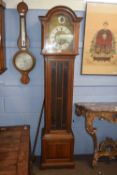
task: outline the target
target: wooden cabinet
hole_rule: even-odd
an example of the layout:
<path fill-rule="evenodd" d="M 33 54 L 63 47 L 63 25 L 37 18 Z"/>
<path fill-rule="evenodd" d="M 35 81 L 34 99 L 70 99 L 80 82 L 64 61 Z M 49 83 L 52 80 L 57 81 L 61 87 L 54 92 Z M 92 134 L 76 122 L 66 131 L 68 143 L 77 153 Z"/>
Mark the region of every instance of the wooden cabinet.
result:
<path fill-rule="evenodd" d="M 44 57 L 45 79 L 45 126 L 42 137 L 42 162 L 41 166 L 44 168 L 53 167 L 73 167 L 74 165 L 73 159 L 74 141 L 74 137 L 71 129 L 72 111 L 73 82 L 74 76 L 74 61 L 75 57 L 78 53 L 79 30 L 81 18 L 77 18 L 77 17 L 73 11 L 67 7 L 61 6 L 57 6 L 50 10 L 49 11 L 46 16 L 40 17 L 41 22 L 42 26 L 42 54 Z"/>
<path fill-rule="evenodd" d="M 1 0 L 0 1 L 0 74 L 2 74 L 6 69 L 6 59 L 5 44 L 5 14 L 4 9 L 5 11 L 5 3 Z"/>
<path fill-rule="evenodd" d="M 29 126 L 10 126 L 8 127 L 0 127 L 0 175 L 29 175 L 30 173 L 29 169 L 30 157 L 30 130 Z"/>

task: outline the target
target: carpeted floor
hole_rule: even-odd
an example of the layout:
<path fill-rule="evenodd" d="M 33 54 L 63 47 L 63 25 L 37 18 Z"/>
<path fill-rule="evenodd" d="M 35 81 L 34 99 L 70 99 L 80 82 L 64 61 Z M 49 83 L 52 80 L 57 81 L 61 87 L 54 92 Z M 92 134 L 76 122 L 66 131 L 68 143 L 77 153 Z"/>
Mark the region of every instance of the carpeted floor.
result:
<path fill-rule="evenodd" d="M 109 163 L 102 161 L 104 162 L 98 162 L 97 167 L 94 168 L 94 169 L 90 166 L 90 162 L 87 160 L 76 160 L 75 163 L 75 168 L 71 169 L 51 169 L 41 170 L 40 171 L 39 166 L 36 162 L 36 164 L 33 164 L 32 171 L 31 175 L 117 175 L 117 161 L 113 161 L 107 162 Z"/>

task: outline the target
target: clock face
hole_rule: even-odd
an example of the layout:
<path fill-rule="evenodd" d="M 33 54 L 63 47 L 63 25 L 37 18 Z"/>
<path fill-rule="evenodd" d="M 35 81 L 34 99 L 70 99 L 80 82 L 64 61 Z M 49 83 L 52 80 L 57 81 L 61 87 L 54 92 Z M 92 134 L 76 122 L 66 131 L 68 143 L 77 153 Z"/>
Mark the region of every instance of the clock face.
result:
<path fill-rule="evenodd" d="M 67 49 L 70 45 L 71 44 L 73 39 L 73 35 L 69 28 L 65 26 L 61 25 L 59 26 L 57 26 L 51 31 L 50 36 L 50 41 L 54 48 L 57 52 L 60 52 Z"/>
<path fill-rule="evenodd" d="M 73 50 L 74 44 L 73 46 L 74 40 L 74 29 L 72 21 L 70 17 L 61 13 L 53 16 L 48 24 L 48 34 L 46 40 L 45 38 L 45 42 L 44 51 L 50 53 L 59 53 L 72 52 Z"/>
<path fill-rule="evenodd" d="M 22 71 L 27 71 L 31 70 L 34 64 L 32 56 L 28 53 L 26 52 L 19 52 L 15 58 L 15 64 L 16 68 Z"/>

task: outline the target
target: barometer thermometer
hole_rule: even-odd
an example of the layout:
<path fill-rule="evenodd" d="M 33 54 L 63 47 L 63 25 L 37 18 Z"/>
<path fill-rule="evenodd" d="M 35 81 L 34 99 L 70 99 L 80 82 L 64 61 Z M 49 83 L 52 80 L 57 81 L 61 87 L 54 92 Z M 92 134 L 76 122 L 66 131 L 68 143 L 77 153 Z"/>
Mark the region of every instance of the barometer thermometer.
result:
<path fill-rule="evenodd" d="M 24 84 L 28 84 L 30 80 L 29 75 L 28 75 L 30 71 L 34 68 L 36 61 L 35 63 L 35 59 L 31 52 L 28 50 L 30 43 L 29 44 L 29 39 L 27 35 L 26 28 L 26 14 L 28 10 L 28 7 L 26 3 L 22 2 L 20 2 L 17 6 L 17 10 L 19 14 L 20 18 L 20 34 L 18 40 L 18 47 L 20 50 L 14 55 L 13 62 L 15 66 L 16 69 L 22 74 L 21 81 Z"/>

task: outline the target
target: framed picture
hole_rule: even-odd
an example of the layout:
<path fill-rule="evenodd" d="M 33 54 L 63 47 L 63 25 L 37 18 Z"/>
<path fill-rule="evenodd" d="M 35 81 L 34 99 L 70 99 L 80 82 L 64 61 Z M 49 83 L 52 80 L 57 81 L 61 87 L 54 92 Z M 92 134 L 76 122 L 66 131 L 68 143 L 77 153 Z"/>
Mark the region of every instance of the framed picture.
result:
<path fill-rule="evenodd" d="M 82 74 L 97 75 L 117 75 L 117 21 L 117 4 L 94 3 L 88 3 L 87 6 L 86 18 L 85 29 L 85 33 L 84 44 L 83 53 L 82 70 Z"/>

